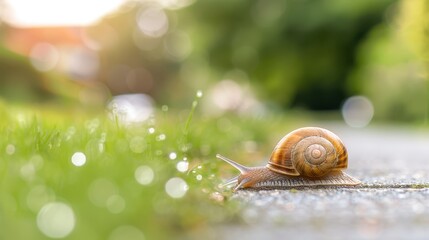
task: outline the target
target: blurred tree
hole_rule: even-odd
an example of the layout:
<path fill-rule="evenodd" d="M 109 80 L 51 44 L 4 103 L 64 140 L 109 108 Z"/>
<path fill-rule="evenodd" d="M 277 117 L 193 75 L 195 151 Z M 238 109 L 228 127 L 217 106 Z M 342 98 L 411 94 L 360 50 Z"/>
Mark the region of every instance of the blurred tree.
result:
<path fill-rule="evenodd" d="M 373 29 L 358 51 L 357 66 L 350 76 L 349 87 L 352 92 L 359 92 L 368 96 L 373 103 L 376 110 L 375 118 L 380 120 L 389 121 L 427 122 L 429 110 L 429 36 L 428 32 L 429 26 L 427 19 L 429 12 L 429 3 L 424 0 L 409 1 L 403 0 L 388 12 L 390 16 L 385 24 L 381 24 Z"/>
<path fill-rule="evenodd" d="M 30 64 L 27 58 L 12 52 L 0 45 L 0 85 L 1 83 L 0 92 L 0 96 L 8 100 L 21 101 L 38 101 L 50 98 L 54 95 L 46 88 L 42 74 L 38 73 Z"/>
<path fill-rule="evenodd" d="M 275 103 L 285 107 L 301 107 L 311 109 L 337 109 L 348 94 L 346 80 L 347 76 L 354 66 L 356 48 L 373 26 L 381 22 L 385 10 L 393 0 L 373 1 L 369 0 L 357 1 L 334 0 L 314 1 L 277 0 L 273 1 L 198 1 L 189 7 L 174 11 L 165 11 L 168 17 L 168 33 L 157 37 L 147 36 L 139 31 L 137 18 L 141 12 L 154 6 L 147 3 L 135 5 L 129 11 L 107 18 L 100 24 L 88 30 L 89 34 L 109 46 L 100 50 L 101 61 L 100 78 L 115 94 L 131 92 L 142 92 L 150 94 L 160 102 L 177 104 L 193 95 L 189 93 L 189 89 L 206 88 L 210 83 L 223 79 L 231 70 L 238 69 L 243 71 L 265 101 Z M 192 53 L 186 58 L 172 58 L 167 45 L 171 36 L 178 32 L 185 32 L 191 41 Z"/>
<path fill-rule="evenodd" d="M 354 67 L 355 51 L 360 42 L 372 28 L 383 20 L 384 11 L 393 1 L 389 0 L 377 1 L 366 0 L 362 1 L 327 0 L 323 1 L 266 1 L 259 0 L 255 1 L 199 1 L 179 16 L 186 15 L 187 23 L 193 34 L 193 39 L 198 39 L 203 43 L 197 54 L 206 54 L 211 67 L 221 71 L 238 68 L 246 71 L 266 101 L 276 102 L 285 107 L 302 107 L 312 109 L 337 109 L 347 94 L 345 81 L 348 74 Z"/>
<path fill-rule="evenodd" d="M 356 67 L 349 77 L 350 91 L 355 93 L 358 92 L 367 96 L 372 102 L 376 110 L 374 116 L 377 120 L 390 121 L 421 121 L 425 119 L 427 107 L 427 95 L 426 82 L 423 76 L 424 70 L 423 64 L 419 61 L 405 42 L 398 33 L 398 29 L 386 24 L 382 24 L 372 30 L 368 37 L 359 49 Z"/>
<path fill-rule="evenodd" d="M 139 13 L 154 4 L 143 4 L 139 5 L 133 5 L 125 11 L 106 18 L 100 23 L 87 29 L 86 34 L 98 44 L 100 60 L 99 80 L 105 84 L 111 91 L 113 95 L 128 93 L 145 93 L 151 95 L 160 101 L 164 102 L 162 95 L 171 89 L 165 87 L 166 82 L 176 80 L 170 75 L 178 73 L 178 64 L 165 57 L 163 42 L 165 38 L 161 36 L 155 38 L 143 35 L 138 29 L 136 19 Z M 138 45 L 144 45 L 142 48 Z"/>
<path fill-rule="evenodd" d="M 419 0 L 411 1 L 401 0 L 400 8 L 397 25 L 400 27 L 402 37 L 408 42 L 409 48 L 413 50 L 416 55 L 427 64 L 429 63 L 429 21 L 428 17 L 429 11 L 429 2 L 424 0 Z"/>

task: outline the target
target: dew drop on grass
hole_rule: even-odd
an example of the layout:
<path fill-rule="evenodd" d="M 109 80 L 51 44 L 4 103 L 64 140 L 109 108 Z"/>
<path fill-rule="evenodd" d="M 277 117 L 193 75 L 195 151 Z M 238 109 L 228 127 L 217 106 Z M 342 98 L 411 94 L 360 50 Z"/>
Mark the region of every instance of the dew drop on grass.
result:
<path fill-rule="evenodd" d="M 75 133 L 76 132 L 76 128 L 73 126 L 72 126 L 68 128 L 65 134 L 65 141 L 67 141 L 71 139 Z"/>
<path fill-rule="evenodd" d="M 175 160 L 177 158 L 177 154 L 175 152 L 171 152 L 169 155 L 169 159 L 171 160 Z"/>
<path fill-rule="evenodd" d="M 203 175 L 199 174 L 196 176 L 196 180 L 201 181 L 203 177 L 201 176 Z"/>
<path fill-rule="evenodd" d="M 130 240 L 144 240 L 145 238 L 143 232 L 139 229 L 133 226 L 127 225 L 122 225 L 124 226 L 120 226 L 114 229 L 109 236 L 108 240 L 121 240 L 125 239 Z"/>
<path fill-rule="evenodd" d="M 28 121 L 28 119 L 24 114 L 20 113 L 21 114 L 17 114 L 16 119 L 20 125 L 26 125 Z"/>
<path fill-rule="evenodd" d="M 86 162 L 86 155 L 82 152 L 76 152 L 72 155 L 71 160 L 72 164 L 78 167 L 83 166 Z"/>
<path fill-rule="evenodd" d="M 180 172 L 185 172 L 187 171 L 189 166 L 189 162 L 185 161 L 181 161 L 176 164 L 176 169 Z"/>
<path fill-rule="evenodd" d="M 181 178 L 177 177 L 175 177 L 168 180 L 165 185 L 165 190 L 168 195 L 173 198 L 180 198 L 184 197 L 184 196 L 189 188 L 189 187 L 185 181 Z"/>
<path fill-rule="evenodd" d="M 100 141 L 100 140 L 96 138 L 91 138 L 86 144 L 85 149 L 84 151 L 86 156 L 93 156 L 91 157 L 97 156 L 104 151 L 104 143 Z"/>
<path fill-rule="evenodd" d="M 106 140 L 107 134 L 108 133 L 104 132 L 102 134 L 101 132 L 100 142 L 104 143 Z"/>
<path fill-rule="evenodd" d="M 139 166 L 135 171 L 134 175 L 137 182 L 142 185 L 148 185 L 153 181 L 154 177 L 154 171 L 148 166 L 146 166 L 142 165 L 144 166 Z"/>
<path fill-rule="evenodd" d="M 51 238 L 63 238 L 69 235 L 73 230 L 75 226 L 75 215 L 71 207 L 65 203 L 59 202 L 51 202 L 44 205 L 38 213 L 37 218 L 37 225 L 40 231 L 47 236 Z"/>
<path fill-rule="evenodd" d="M 200 90 L 199 89 L 196 93 L 196 97 L 199 98 L 201 98 L 203 96 L 203 92 Z"/>
<path fill-rule="evenodd" d="M 13 155 L 15 153 L 16 149 L 14 145 L 12 144 L 8 144 L 6 147 L 5 152 L 6 150 L 6 154 L 11 155 Z"/>
<path fill-rule="evenodd" d="M 148 133 L 151 134 L 155 133 L 155 128 L 152 127 L 148 129 Z"/>
<path fill-rule="evenodd" d="M 210 195 L 210 199 L 217 202 L 223 202 L 225 198 L 221 193 L 217 192 L 212 192 Z"/>
<path fill-rule="evenodd" d="M 181 151 L 186 153 L 192 146 L 191 144 L 184 144 L 180 146 L 180 149 Z"/>
<path fill-rule="evenodd" d="M 163 112 L 167 112 L 169 109 L 170 108 L 166 105 L 163 105 L 161 108 L 161 109 Z"/>
<path fill-rule="evenodd" d="M 104 142 L 100 141 L 98 145 L 98 149 L 99 153 L 103 153 L 105 148 L 104 147 Z"/>
<path fill-rule="evenodd" d="M 166 139 L 166 135 L 164 134 L 160 134 L 156 137 L 156 141 L 164 141 Z"/>
<path fill-rule="evenodd" d="M 86 128 L 89 133 L 93 133 L 97 130 L 100 125 L 100 120 L 96 118 L 96 119 L 91 120 L 86 122 L 85 125 Z"/>
<path fill-rule="evenodd" d="M 136 124 L 141 123 L 146 121 L 150 121 L 152 115 L 154 111 L 154 106 L 153 99 L 149 96 L 145 94 L 126 94 L 113 97 L 113 99 L 108 105 L 108 109 L 110 113 L 110 118 L 116 122 L 118 122 L 126 126 L 132 124 Z"/>

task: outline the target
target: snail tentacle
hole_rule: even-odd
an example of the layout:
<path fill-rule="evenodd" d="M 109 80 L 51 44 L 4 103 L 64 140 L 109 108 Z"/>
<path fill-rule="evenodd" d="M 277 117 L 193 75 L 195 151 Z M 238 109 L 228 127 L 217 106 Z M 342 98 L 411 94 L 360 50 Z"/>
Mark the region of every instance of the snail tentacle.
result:
<path fill-rule="evenodd" d="M 246 178 L 244 179 L 243 179 L 238 183 L 236 187 L 234 187 L 234 191 L 238 191 L 236 190 L 243 188 L 245 184 L 249 183 L 250 181 L 250 179 Z"/>
<path fill-rule="evenodd" d="M 226 162 L 234 167 L 239 170 L 242 174 L 250 171 L 250 168 L 249 168 L 234 161 L 219 154 L 216 155 L 217 158 L 222 160 Z"/>
<path fill-rule="evenodd" d="M 225 181 L 224 183 L 220 184 L 221 189 L 222 188 L 230 185 L 236 184 L 238 181 L 239 176 L 235 176 L 237 177 L 234 177 L 230 179 Z"/>

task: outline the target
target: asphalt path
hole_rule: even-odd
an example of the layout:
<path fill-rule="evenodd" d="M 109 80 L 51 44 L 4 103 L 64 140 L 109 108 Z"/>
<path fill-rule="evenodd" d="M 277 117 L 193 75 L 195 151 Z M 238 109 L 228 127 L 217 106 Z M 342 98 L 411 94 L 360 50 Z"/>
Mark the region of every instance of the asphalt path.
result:
<path fill-rule="evenodd" d="M 429 132 L 423 128 L 387 127 L 369 127 L 362 129 L 354 129 L 340 124 L 330 123 L 320 125 L 338 134 L 348 148 L 349 156 L 349 167 L 346 172 L 362 181 L 362 186 L 355 187 L 286 189 L 254 191 L 240 190 L 233 195 L 232 200 L 240 203 L 241 209 L 239 221 L 218 226 L 215 236 L 219 239 L 324 239 L 429 239 Z"/>

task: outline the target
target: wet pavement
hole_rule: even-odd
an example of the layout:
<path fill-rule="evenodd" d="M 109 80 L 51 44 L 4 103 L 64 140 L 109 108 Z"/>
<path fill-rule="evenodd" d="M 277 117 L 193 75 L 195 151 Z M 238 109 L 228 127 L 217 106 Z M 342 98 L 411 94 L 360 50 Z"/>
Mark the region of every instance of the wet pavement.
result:
<path fill-rule="evenodd" d="M 354 129 L 336 124 L 326 124 L 321 127 L 326 127 L 339 135 L 349 150 L 349 167 L 346 172 L 362 181 L 362 185 L 355 187 L 321 188 L 311 188 L 253 191 L 242 190 L 235 193 L 232 199 L 240 202 L 242 209 L 239 223 L 224 225 L 219 228 L 217 238 L 222 239 L 352 239 L 429 239 L 429 132 L 417 129 L 395 128 L 394 127 Z"/>

